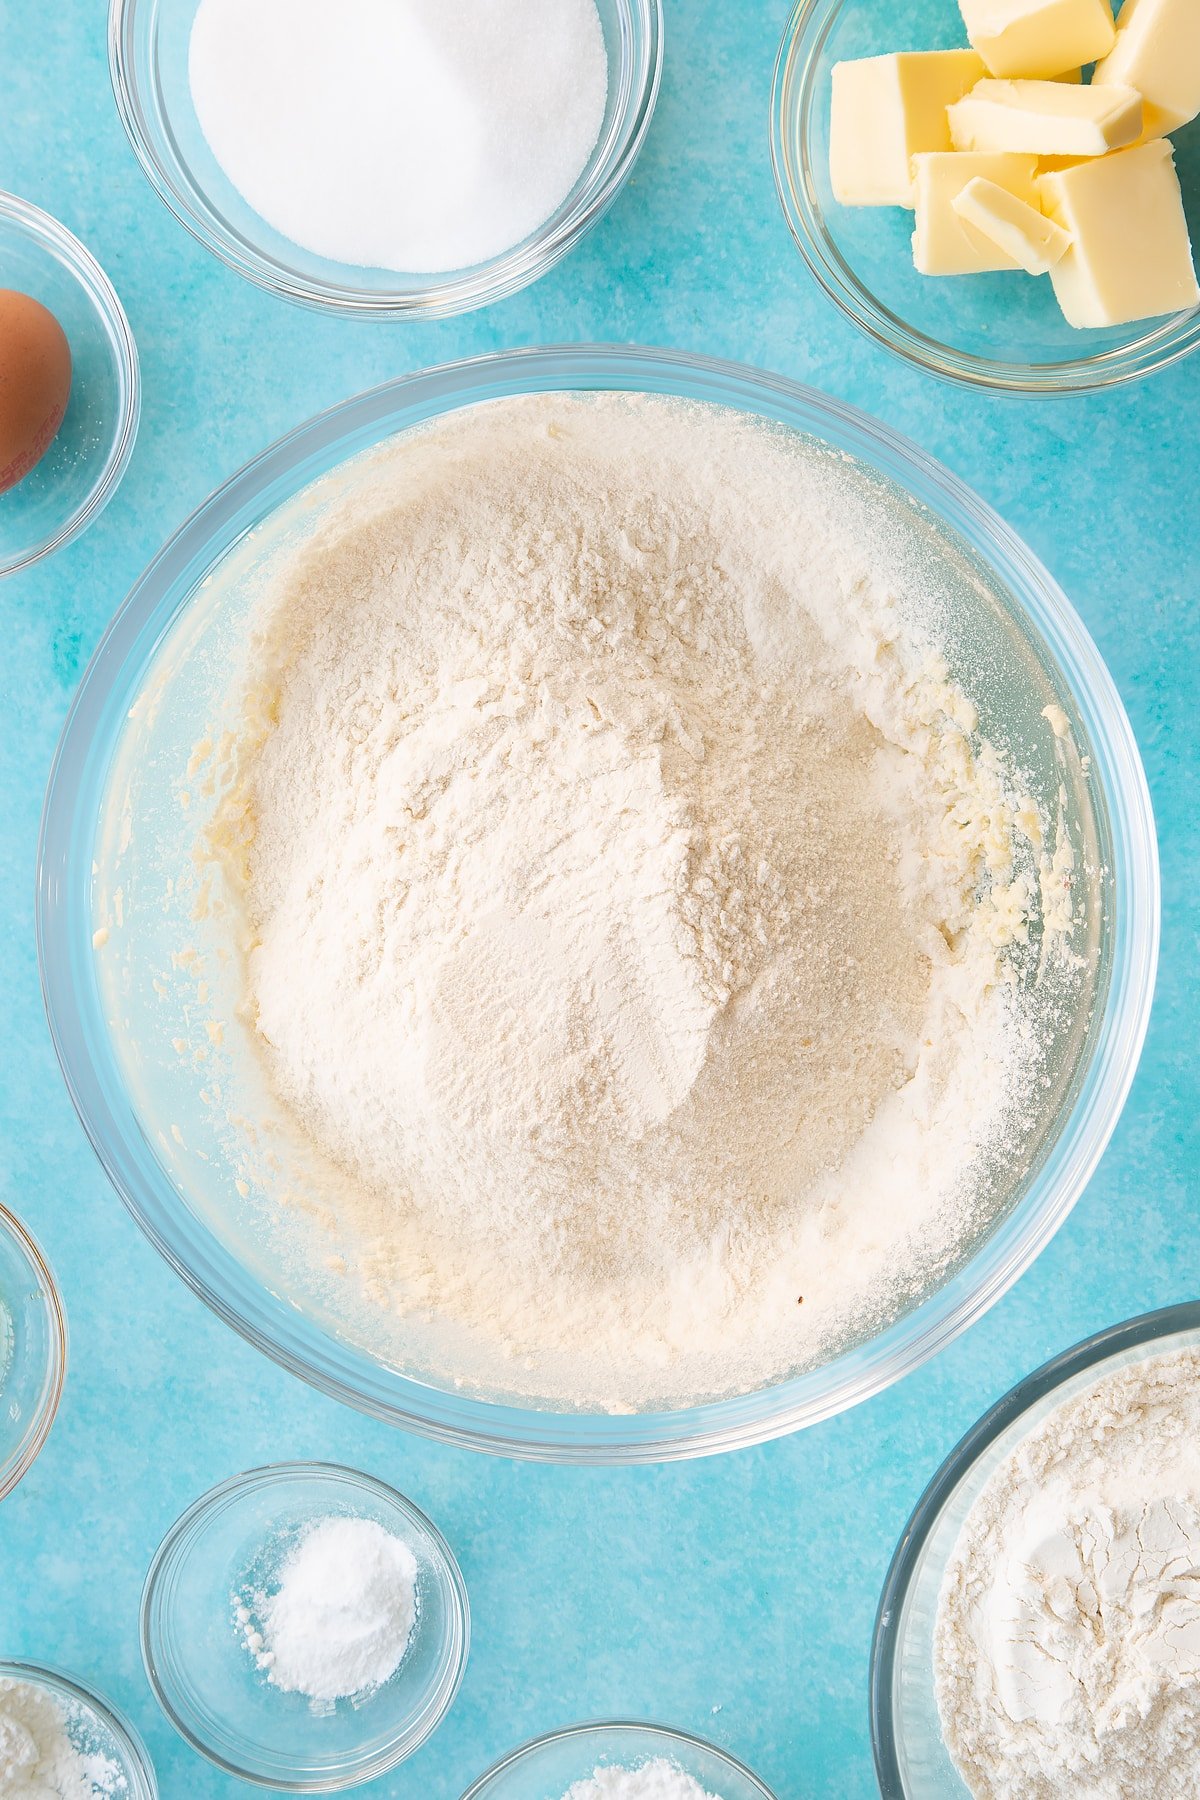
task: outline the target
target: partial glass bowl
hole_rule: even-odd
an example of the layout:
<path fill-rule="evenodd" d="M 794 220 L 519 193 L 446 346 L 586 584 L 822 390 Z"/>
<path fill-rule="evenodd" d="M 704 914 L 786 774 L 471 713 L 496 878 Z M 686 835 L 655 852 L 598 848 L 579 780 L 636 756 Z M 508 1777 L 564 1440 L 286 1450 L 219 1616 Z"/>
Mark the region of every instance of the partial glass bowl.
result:
<path fill-rule="evenodd" d="M 777 59 L 771 113 L 772 158 L 780 200 L 792 235 L 812 274 L 843 314 L 884 347 L 932 374 L 977 388 L 1039 396 L 1102 389 L 1152 373 L 1178 360 L 1200 343 L 1200 307 L 1171 317 L 1103 330 L 1077 331 L 1062 316 L 1049 280 L 1017 272 L 943 278 L 924 277 L 912 265 L 912 213 L 902 208 L 842 206 L 833 197 L 829 167 L 831 76 L 835 63 L 900 50 L 958 48 L 966 43 L 957 6 L 933 0 L 796 0 Z M 1194 243 L 1200 243 L 1200 128 L 1199 124 L 1185 129 L 1173 141 Z"/>
<path fill-rule="evenodd" d="M 15 1216 L 0 1204 L 0 1500 L 10 1493 L 35 1461 L 49 1434 L 63 1389 L 67 1357 L 67 1329 L 64 1309 L 52 1274 L 36 1242 Z"/>
<path fill-rule="evenodd" d="M 331 1465 L 298 1462 L 254 1470 L 221 1484 L 195 1502 L 174 1525 L 157 1552 L 145 1582 L 141 1612 L 142 1652 L 151 1687 L 170 1721 L 193 1748 L 231 1775 L 289 1793 L 340 1791 L 384 1774 L 411 1755 L 436 1729 L 453 1703 L 465 1671 L 470 1635 L 468 1598 L 456 1560 L 439 1531 L 409 1500 L 370 1476 Z M 391 1679 L 370 1694 L 316 1707 L 304 1696 L 279 1690 L 256 1667 L 233 1614 L 242 1595 L 267 1583 L 308 1525 L 329 1516 L 373 1519 L 408 1545 L 418 1563 L 416 1624 L 405 1655 Z"/>
<path fill-rule="evenodd" d="M 871 1395 L 927 1359 L 990 1306 L 1036 1258 L 1081 1194 L 1112 1132 L 1132 1079 L 1150 1011 L 1159 933 L 1157 853 L 1149 797 L 1130 727 L 1099 653 L 1060 590 L 1028 550 L 978 498 L 917 448 L 858 412 L 780 378 L 667 350 L 569 347 L 490 356 L 393 382 L 333 409 L 274 446 L 214 495 L 156 558 L 111 624 L 79 688 L 50 774 L 40 847 L 37 916 L 42 981 L 57 1051 L 79 1115 L 119 1192 L 165 1257 L 226 1320 L 289 1368 L 379 1417 L 435 1436 L 506 1454 L 576 1462 L 660 1460 L 733 1448 L 807 1426 Z M 521 1390 L 517 1363 L 483 1386 L 445 1356 L 390 1356 L 306 1282 L 238 1191 L 239 1167 L 217 1135 L 193 1067 L 174 1047 L 188 1039 L 192 991 L 175 993 L 172 959 L 208 928 L 162 902 L 192 858 L 200 800 L 185 808 L 180 789 L 197 733 L 229 700 L 229 672 L 259 575 L 313 518 L 312 484 L 358 454 L 423 421 L 498 397 L 537 392 L 614 390 L 675 395 L 778 422 L 835 457 L 849 482 L 867 486 L 887 506 L 888 554 L 917 559 L 923 585 L 941 591 L 956 636 L 951 668 L 990 670 L 981 728 L 1005 745 L 1053 817 L 1062 791 L 1074 846 L 1087 997 L 1063 1019 L 1026 1156 L 997 1172 L 997 1206 L 989 1226 L 937 1286 L 888 1325 L 829 1361 L 764 1388 L 682 1407 L 615 1414 L 555 1408 Z M 247 1116 L 241 1084 L 262 1079 L 241 1059 L 233 1087 Z M 1067 715 L 1062 739 L 1046 726 L 1047 706 Z M 237 1006 L 236 993 L 215 990 L 206 1005 Z"/>
<path fill-rule="evenodd" d="M 467 1790 L 461 1800 L 563 1800 L 574 1783 L 588 1780 L 601 1767 L 636 1768 L 660 1758 L 694 1779 L 713 1800 L 774 1800 L 770 1790 L 745 1766 L 717 1747 L 688 1734 L 658 1726 L 627 1722 L 584 1723 L 539 1737 L 506 1756 Z"/>
<path fill-rule="evenodd" d="M 69 542 L 91 523 L 111 498 L 129 465 L 140 417 L 140 377 L 137 350 L 125 313 L 110 281 L 85 246 L 50 215 L 11 194 L 0 192 L 0 286 L 29 294 L 55 314 L 69 342 L 73 364 L 71 394 L 62 426 L 40 462 L 15 486 L 0 496 L 0 577 L 20 571 Z"/>
<path fill-rule="evenodd" d="M 151 1761 L 134 1727 L 109 1703 L 91 1688 L 55 1670 L 24 1662 L 0 1662 L 0 1683 L 10 1680 L 37 1688 L 49 1696 L 64 1716 L 70 1741 L 84 1755 L 101 1755 L 119 1771 L 111 1800 L 158 1800 L 158 1786 Z"/>
<path fill-rule="evenodd" d="M 150 181 L 176 218 L 210 251 L 238 273 L 285 299 L 337 312 L 384 318 L 449 316 L 487 305 L 524 287 L 553 267 L 605 213 L 629 176 L 642 147 L 658 95 L 664 40 L 662 0 L 596 0 L 609 57 L 609 93 L 598 142 L 573 188 L 550 218 L 520 244 L 477 266 L 434 274 L 406 273 L 346 265 L 320 257 L 273 230 L 238 193 L 210 150 L 194 110 L 188 74 L 189 40 L 199 0 L 110 0 L 109 62 L 118 109 L 132 145 Z"/>
<path fill-rule="evenodd" d="M 942 1738 L 934 1681 L 933 1641 L 941 1585 L 967 1515 L 997 1468 L 1050 1413 L 1117 1370 L 1180 1349 L 1200 1345 L 1200 1303 L 1190 1302 L 1150 1313 L 1102 1331 L 1055 1358 L 1019 1383 L 984 1415 L 947 1458 L 919 1502 L 905 1530 L 888 1573 L 876 1621 L 871 1674 L 871 1720 L 876 1767 L 882 1800 L 969 1800 L 969 1791 L 954 1765 Z"/>

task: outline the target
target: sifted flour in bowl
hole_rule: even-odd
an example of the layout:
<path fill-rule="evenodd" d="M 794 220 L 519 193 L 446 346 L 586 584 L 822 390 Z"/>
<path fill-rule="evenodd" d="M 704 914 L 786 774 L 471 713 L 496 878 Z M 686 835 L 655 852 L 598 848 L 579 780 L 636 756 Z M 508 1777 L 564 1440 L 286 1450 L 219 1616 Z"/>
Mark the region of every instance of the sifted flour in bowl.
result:
<path fill-rule="evenodd" d="M 990 1164 L 1019 1158 L 1041 1072 L 1028 975 L 1050 955 L 1070 963 L 1072 849 L 977 728 L 975 703 L 946 673 L 935 606 L 896 594 L 835 459 L 735 413 L 644 396 L 554 396 L 497 402 L 436 423 L 385 452 L 275 573 L 247 653 L 237 731 L 193 759 L 219 797 L 200 847 L 232 899 L 244 962 L 243 1023 L 293 1130 L 319 1163 L 314 1202 L 339 1246 L 330 1281 L 357 1284 L 380 1321 L 451 1320 L 484 1353 L 520 1358 L 531 1389 L 562 1401 L 616 1407 L 742 1388 L 813 1361 L 881 1324 L 963 1253 L 994 1207 Z"/>
<path fill-rule="evenodd" d="M 1164 1353 L 1111 1372 L 1045 1417 L 997 1468 L 963 1524 L 941 1591 L 935 1642 L 937 1689 L 944 1736 L 972 1796 L 979 1800 L 1180 1800 L 1200 1790 L 1200 1355 L 1195 1348 Z"/>

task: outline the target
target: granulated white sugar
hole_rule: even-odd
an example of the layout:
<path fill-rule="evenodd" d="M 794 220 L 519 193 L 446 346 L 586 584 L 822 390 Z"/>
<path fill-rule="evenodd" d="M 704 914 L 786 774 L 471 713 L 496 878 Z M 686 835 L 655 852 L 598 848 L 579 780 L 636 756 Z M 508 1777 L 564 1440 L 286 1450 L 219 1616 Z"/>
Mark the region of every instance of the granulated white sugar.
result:
<path fill-rule="evenodd" d="M 215 158 L 239 194 L 276 230 L 315 254 L 341 262 L 417 274 L 451 271 L 490 259 L 518 244 L 554 215 L 583 172 L 603 126 L 608 90 L 607 52 L 595 0 L 309 0 L 200 0 L 191 34 L 189 68 L 195 111 Z"/>

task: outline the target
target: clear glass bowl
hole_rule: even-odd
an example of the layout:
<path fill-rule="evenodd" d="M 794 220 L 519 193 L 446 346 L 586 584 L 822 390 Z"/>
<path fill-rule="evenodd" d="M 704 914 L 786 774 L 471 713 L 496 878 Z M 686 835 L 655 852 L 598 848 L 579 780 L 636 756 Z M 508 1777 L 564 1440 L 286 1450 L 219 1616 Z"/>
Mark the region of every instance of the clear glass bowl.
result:
<path fill-rule="evenodd" d="M 37 917 L 42 982 L 57 1050 L 76 1108 L 110 1177 L 151 1240 L 217 1313 L 286 1366 L 372 1414 L 439 1437 L 515 1455 L 581 1462 L 658 1460 L 738 1447 L 805 1426 L 872 1395 L 929 1357 L 1005 1292 L 1048 1242 L 1084 1188 L 1110 1136 L 1131 1082 L 1149 1014 L 1158 946 L 1158 867 L 1149 796 L 1127 718 L 1096 649 L 1060 590 L 1017 538 L 971 492 L 912 445 L 856 411 L 779 378 L 670 351 L 576 347 L 490 356 L 391 383 L 329 411 L 274 446 L 215 494 L 155 559 L 112 622 L 77 692 L 50 775 L 40 848 Z M 354 455 L 426 419 L 501 395 L 560 390 L 646 390 L 723 404 L 791 427 L 843 459 L 848 481 L 864 481 L 886 501 L 897 555 L 919 558 L 922 580 L 940 585 L 960 639 L 951 661 L 965 671 L 985 659 L 993 674 L 982 726 L 1007 746 L 1053 814 L 1063 787 L 1077 847 L 1089 1002 L 1065 1020 L 1029 1160 L 1006 1171 L 993 1225 L 939 1286 L 885 1329 L 828 1362 L 761 1390 L 672 1410 L 607 1415 L 549 1409 L 513 1387 L 464 1387 L 414 1360 L 397 1367 L 305 1288 L 243 1204 L 191 1072 L 171 1046 L 183 1015 L 159 993 L 184 926 L 161 905 L 169 872 L 190 865 L 196 816 L 181 809 L 176 779 L 203 721 L 228 701 L 229 665 L 256 571 L 311 514 L 310 484 Z M 1062 707 L 1070 723 L 1068 758 L 1041 716 L 1047 704 Z M 97 957 L 92 938 L 120 901 L 125 926 Z"/>
<path fill-rule="evenodd" d="M 871 1675 L 871 1719 L 876 1766 L 882 1800 L 969 1800 L 969 1790 L 958 1774 L 942 1739 L 934 1683 L 933 1640 L 940 1589 L 963 1523 L 992 1474 L 1018 1444 L 1054 1410 L 1117 1369 L 1175 1350 L 1200 1344 L 1200 1303 L 1191 1302 L 1148 1314 L 1102 1331 L 1055 1358 L 1019 1383 L 979 1420 L 946 1460 L 917 1505 L 897 1549 L 887 1577 L 876 1622 Z"/>
<path fill-rule="evenodd" d="M 38 1246 L 16 1217 L 0 1204 L 0 1499 L 7 1495 L 28 1471 L 43 1447 L 54 1419 L 64 1385 L 67 1356 L 67 1330 L 64 1310 L 51 1272 Z"/>
<path fill-rule="evenodd" d="M 976 387 L 1008 392 L 1049 395 L 1103 388 L 1147 375 L 1181 358 L 1200 342 L 1200 308 L 1168 318 L 1100 331 L 1077 331 L 1064 321 L 1049 280 L 1016 272 L 954 278 L 925 278 L 912 266 L 912 214 L 902 208 L 844 207 L 833 198 L 829 170 L 831 69 L 839 61 L 904 49 L 961 47 L 966 41 L 958 8 L 941 0 L 796 0 L 779 52 L 772 101 L 772 157 L 781 205 L 800 252 L 818 282 L 846 316 L 886 348 L 933 374 Z M 1186 128 L 1175 138 L 1177 161 L 1194 243 L 1200 243 L 1200 127 Z"/>
<path fill-rule="evenodd" d="M 384 1774 L 412 1754 L 440 1724 L 458 1692 L 467 1662 L 470 1634 L 467 1591 L 454 1556 L 436 1528 L 410 1501 L 370 1476 L 334 1466 L 313 1463 L 276 1465 L 237 1476 L 199 1498 L 173 1526 L 156 1554 L 145 1584 L 141 1613 L 142 1652 L 151 1685 L 168 1719 L 192 1746 L 228 1773 L 285 1792 L 336 1792 Z M 233 1617 L 237 1597 L 269 1580 L 306 1525 L 328 1516 L 371 1518 L 408 1544 L 418 1563 L 418 1613 L 408 1650 L 391 1680 L 366 1696 L 316 1708 L 303 1695 L 281 1692 L 256 1668 Z"/>
<path fill-rule="evenodd" d="M 52 1697 L 65 1716 L 70 1740 L 83 1754 L 100 1754 L 118 1767 L 124 1783 L 118 1786 L 112 1800 L 158 1800 L 158 1787 L 150 1759 L 134 1727 L 92 1689 L 63 1674 L 42 1666 L 20 1662 L 0 1662 L 0 1681 L 11 1680 L 39 1688 Z"/>
<path fill-rule="evenodd" d="M 598 142 L 583 173 L 555 213 L 524 242 L 476 267 L 436 274 L 408 274 L 344 265 L 317 256 L 274 231 L 242 198 L 212 155 L 195 114 L 188 77 L 188 45 L 198 0 L 110 0 L 109 63 L 118 109 L 134 149 L 153 186 L 181 223 L 208 249 L 235 271 L 282 297 L 319 308 L 383 318 L 446 316 L 489 304 L 533 282 L 564 257 L 607 210 L 631 172 L 648 130 L 660 84 L 664 32 L 662 0 L 597 0 L 609 57 L 609 95 Z"/>
<path fill-rule="evenodd" d="M 537 1738 L 505 1757 L 470 1787 L 461 1800 L 563 1800 L 572 1785 L 589 1778 L 600 1766 L 633 1767 L 662 1758 L 692 1777 L 714 1800 L 773 1800 L 770 1790 L 736 1759 L 711 1744 L 682 1732 L 651 1725 L 625 1722 L 598 1722 L 578 1725 Z"/>
<path fill-rule="evenodd" d="M 42 459 L 24 479 L 0 497 L 0 577 L 22 570 L 72 540 L 97 516 L 115 492 L 131 457 L 140 417 L 140 377 L 137 350 L 126 316 L 109 280 L 86 248 L 54 218 L 15 196 L 0 191 L 0 286 L 31 294 L 57 317 L 69 341 L 73 364 L 71 393 L 64 423 Z"/>

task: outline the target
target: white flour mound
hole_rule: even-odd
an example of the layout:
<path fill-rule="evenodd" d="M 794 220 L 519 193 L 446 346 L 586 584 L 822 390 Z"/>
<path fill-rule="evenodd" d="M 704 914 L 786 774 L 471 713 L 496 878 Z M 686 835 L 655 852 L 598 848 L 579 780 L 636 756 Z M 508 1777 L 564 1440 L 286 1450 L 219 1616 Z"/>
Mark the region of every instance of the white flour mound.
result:
<path fill-rule="evenodd" d="M 80 1749 L 72 1737 L 67 1711 L 50 1692 L 34 1684 L 7 1677 L 0 1680 L 0 1795 L 6 1800 L 117 1800 L 129 1792 L 125 1775 L 116 1762 L 99 1752 Z"/>
<path fill-rule="evenodd" d="M 691 1776 L 666 1759 L 658 1757 L 635 1768 L 617 1767 L 598 1767 L 592 1776 L 573 1784 L 562 1800 L 719 1800 Z"/>
<path fill-rule="evenodd" d="M 963 1527 L 941 1594 L 935 1652 L 938 1700 L 946 1742 L 973 1796 L 988 1800 L 1191 1800 L 1200 1790 L 1200 1352 L 1189 1348 L 1121 1369 L 1055 1410 L 1004 1461 L 981 1494 Z"/>
<path fill-rule="evenodd" d="M 279 1100 L 335 1169 L 322 1196 L 369 1298 L 393 1318 L 433 1313 L 535 1371 L 534 1387 L 576 1402 L 616 1406 L 764 1381 L 878 1322 L 962 1250 L 986 1214 L 980 1170 L 1000 1145 L 1018 1148 L 1038 1051 L 1010 973 L 1047 867 L 1042 820 L 976 729 L 976 711 L 872 568 L 870 548 L 841 509 L 835 463 L 737 414 L 643 397 L 548 396 L 469 409 L 397 447 L 276 578 L 250 652 L 240 728 L 207 847 L 224 865 L 246 928 L 246 1015 Z"/>

